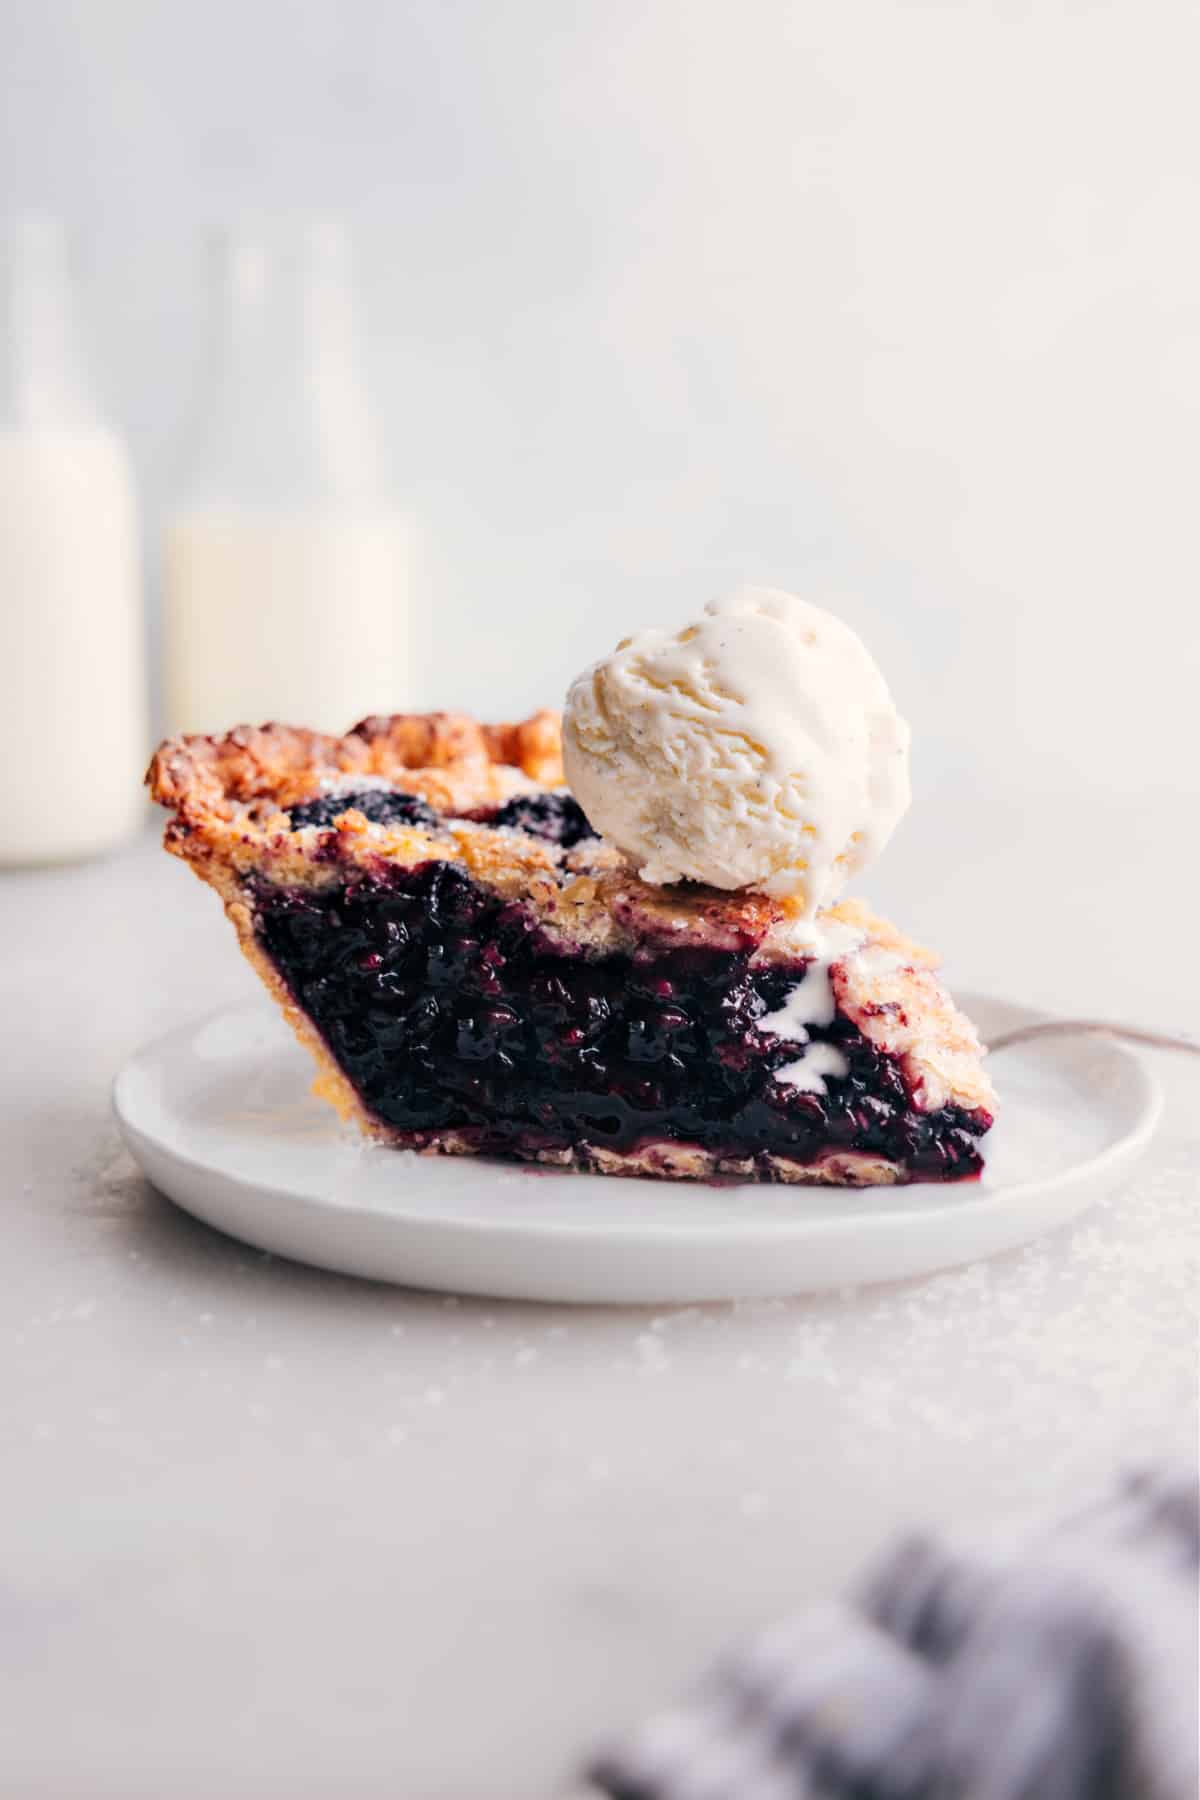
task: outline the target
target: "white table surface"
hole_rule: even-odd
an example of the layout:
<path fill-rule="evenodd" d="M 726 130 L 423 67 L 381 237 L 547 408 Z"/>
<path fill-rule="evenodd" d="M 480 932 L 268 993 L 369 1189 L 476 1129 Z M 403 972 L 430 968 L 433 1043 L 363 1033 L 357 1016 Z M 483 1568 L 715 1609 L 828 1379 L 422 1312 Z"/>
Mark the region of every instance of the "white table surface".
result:
<path fill-rule="evenodd" d="M 5 1255 L 2 1320 L 3 1537 L 0 1541 L 0 1788 L 20 1796 L 440 1800 L 539 1800 L 565 1791 L 586 1748 L 666 1696 L 731 1635 L 838 1586 L 902 1523 L 974 1522 L 1014 1506 L 1049 1503 L 1120 1462 L 1190 1451 L 1196 1410 L 1193 1355 L 1200 1158 L 1198 1064 L 1154 1058 L 1169 1101 L 1163 1132 L 1134 1187 L 1069 1230 L 995 1262 L 884 1290 L 662 1313 L 544 1308 L 441 1299 L 312 1272 L 255 1254 L 183 1217 L 139 1179 L 108 1118 L 108 1084 L 123 1059 L 159 1030 L 255 990 L 213 896 L 146 841 L 106 863 L 0 877 Z M 942 947 L 954 981 L 1066 1011 L 1113 1011 L 1163 1025 L 1194 1023 L 1200 1010 L 1192 915 L 1196 860 L 1168 810 L 928 793 L 865 891 L 904 925 Z M 1149 881 L 1153 914 L 1132 906 Z"/>

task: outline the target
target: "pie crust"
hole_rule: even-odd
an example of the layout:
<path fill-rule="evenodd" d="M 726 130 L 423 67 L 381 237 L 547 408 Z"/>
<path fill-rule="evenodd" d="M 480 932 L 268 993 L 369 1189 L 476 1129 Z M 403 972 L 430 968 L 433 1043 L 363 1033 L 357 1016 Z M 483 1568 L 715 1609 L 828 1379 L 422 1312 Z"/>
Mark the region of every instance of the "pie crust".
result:
<path fill-rule="evenodd" d="M 520 722 L 487 725 L 459 713 L 404 714 L 366 719 L 341 738 L 276 724 L 240 728 L 220 737 L 176 737 L 160 745 L 146 777 L 154 800 L 170 810 L 164 845 L 220 894 L 243 951 L 318 1066 L 317 1091 L 372 1138 L 431 1151 L 469 1154 L 482 1146 L 470 1120 L 425 1132 L 399 1131 L 370 1108 L 265 943 L 263 920 L 275 897 L 389 882 L 437 864 L 454 864 L 478 889 L 528 915 L 546 948 L 569 959 L 635 958 L 640 968 L 683 950 L 748 956 L 751 971 L 805 970 L 814 953 L 803 924 L 781 900 L 690 886 L 655 887 L 641 881 L 615 850 L 593 837 L 566 848 L 523 830 L 488 822 L 508 802 L 560 793 L 563 776 L 558 716 L 545 710 Z M 838 1016 L 899 1071 L 914 1113 L 940 1116 L 950 1108 L 974 1136 L 987 1131 L 995 1103 L 978 1036 L 936 978 L 937 959 L 857 900 L 846 900 L 821 917 L 822 931 L 843 947 L 827 961 Z M 919 1178 L 899 1159 L 835 1144 L 802 1161 L 761 1149 L 755 1154 L 654 1134 L 613 1148 L 593 1142 L 515 1145 L 507 1152 L 560 1166 L 674 1178 L 740 1177 L 806 1183 L 879 1185 Z M 437 815 L 431 822 L 373 822 L 354 801 L 377 790 L 417 796 Z M 292 810 L 344 795 L 347 809 L 324 806 L 331 824 L 295 826 Z"/>

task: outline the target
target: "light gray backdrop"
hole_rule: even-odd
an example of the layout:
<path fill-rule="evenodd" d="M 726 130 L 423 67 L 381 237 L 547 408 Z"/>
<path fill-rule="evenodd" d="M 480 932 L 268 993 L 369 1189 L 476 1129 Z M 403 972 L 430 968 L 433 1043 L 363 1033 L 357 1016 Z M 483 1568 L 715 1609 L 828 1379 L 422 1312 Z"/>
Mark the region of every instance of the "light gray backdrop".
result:
<path fill-rule="evenodd" d="M 1200 14 L 1188 4 L 721 3 L 717 0 L 444 0 L 237 0 L 5 0 L 0 78 L 0 203 L 59 209 L 85 236 L 89 301 L 111 409 L 127 430 L 140 473 L 151 545 L 185 431 L 203 327 L 204 230 L 249 211 L 316 206 L 348 217 L 357 249 L 372 376 L 401 494 L 420 527 L 422 616 L 407 700 L 509 710 L 558 699 L 568 675 L 630 627 L 680 618 L 712 592 L 745 576 L 827 594 L 870 639 L 915 725 L 926 794 L 952 769 L 980 787 L 1065 797 L 1086 782 L 1128 800 L 1149 785 L 1195 792 L 1198 570 L 1196 490 L 1200 387 L 1200 147 L 1195 96 Z"/>

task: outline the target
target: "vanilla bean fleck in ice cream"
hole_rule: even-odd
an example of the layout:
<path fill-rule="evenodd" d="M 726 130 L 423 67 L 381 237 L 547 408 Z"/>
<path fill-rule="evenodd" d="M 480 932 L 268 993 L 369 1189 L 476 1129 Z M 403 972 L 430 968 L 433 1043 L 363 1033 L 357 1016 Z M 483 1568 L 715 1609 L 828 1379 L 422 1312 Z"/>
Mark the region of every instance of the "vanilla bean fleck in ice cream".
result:
<path fill-rule="evenodd" d="M 630 858 L 645 881 L 662 884 L 688 879 L 723 889 L 748 888 L 796 900 L 805 918 L 830 904 L 844 884 L 880 852 L 909 805 L 909 733 L 870 654 L 854 632 L 828 611 L 795 595 L 769 588 L 745 587 L 708 605 L 699 620 L 674 634 L 657 628 L 640 632 L 580 676 L 570 688 L 564 715 L 564 757 L 568 782 L 594 826 Z"/>

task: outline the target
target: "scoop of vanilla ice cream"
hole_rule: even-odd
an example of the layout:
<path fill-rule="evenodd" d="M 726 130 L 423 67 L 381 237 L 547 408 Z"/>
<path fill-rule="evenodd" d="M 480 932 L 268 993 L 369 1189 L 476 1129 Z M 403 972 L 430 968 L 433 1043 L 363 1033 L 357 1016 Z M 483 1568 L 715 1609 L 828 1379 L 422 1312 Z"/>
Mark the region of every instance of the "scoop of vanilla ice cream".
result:
<path fill-rule="evenodd" d="M 688 879 L 724 889 L 750 888 L 799 901 L 799 914 L 810 918 L 833 900 L 845 881 L 879 853 L 909 805 L 909 733 L 869 652 L 851 628 L 815 604 L 778 589 L 746 587 L 708 605 L 700 619 L 674 634 L 656 628 L 636 634 L 579 677 L 569 690 L 563 722 L 566 779 L 595 827 L 632 860 L 645 880 L 659 884 Z"/>

